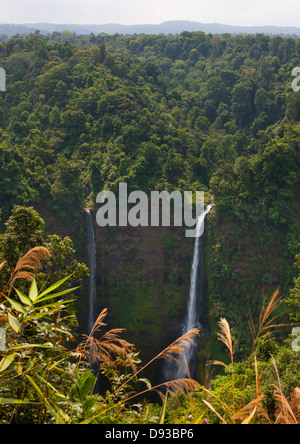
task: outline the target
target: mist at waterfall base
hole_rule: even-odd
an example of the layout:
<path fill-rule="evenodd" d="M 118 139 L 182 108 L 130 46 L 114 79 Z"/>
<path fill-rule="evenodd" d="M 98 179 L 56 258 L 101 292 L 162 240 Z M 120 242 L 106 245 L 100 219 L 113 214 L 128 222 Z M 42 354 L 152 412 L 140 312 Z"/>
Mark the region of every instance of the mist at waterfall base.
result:
<path fill-rule="evenodd" d="M 182 328 L 182 335 L 194 328 L 200 328 L 200 336 L 204 337 L 206 333 L 204 328 L 203 319 L 204 315 L 203 311 L 204 305 L 204 282 L 205 278 L 204 267 L 205 262 L 204 251 L 204 235 L 200 235 L 204 230 L 205 218 L 213 206 L 208 205 L 205 211 L 199 217 L 197 221 L 197 236 L 195 240 L 190 282 L 190 289 L 185 319 Z M 179 357 L 176 357 L 177 361 L 164 360 L 162 372 L 164 381 L 170 381 L 185 378 L 194 378 L 197 370 L 197 354 L 199 346 L 199 339 L 194 339 L 193 345 L 185 341 L 184 344 L 186 347 Z"/>

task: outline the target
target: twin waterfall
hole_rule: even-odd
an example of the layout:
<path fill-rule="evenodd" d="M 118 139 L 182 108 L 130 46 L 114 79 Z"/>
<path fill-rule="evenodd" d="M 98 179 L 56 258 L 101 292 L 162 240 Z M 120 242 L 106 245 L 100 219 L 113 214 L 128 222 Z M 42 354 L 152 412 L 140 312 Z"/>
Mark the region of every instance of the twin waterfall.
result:
<path fill-rule="evenodd" d="M 198 218 L 196 230 L 198 235 L 195 240 L 192 267 L 191 272 L 189 297 L 186 316 L 182 330 L 182 335 L 188 332 L 193 328 L 200 327 L 200 333 L 203 337 L 205 333 L 203 325 L 201 324 L 203 317 L 204 270 L 204 237 L 202 234 L 204 231 L 205 218 L 212 208 L 212 205 L 208 205 L 207 207 Z M 165 380 L 169 381 L 179 379 L 190 377 L 194 377 L 196 370 L 196 360 L 198 348 L 198 343 L 191 345 L 186 342 L 184 344 L 186 347 L 184 351 L 180 356 L 178 362 L 165 361 L 163 371 Z"/>
<path fill-rule="evenodd" d="M 195 240 L 190 282 L 190 289 L 186 317 L 183 324 L 182 331 L 182 335 L 196 327 L 200 327 L 202 336 L 204 334 L 204 330 L 201 324 L 203 320 L 203 300 L 204 268 L 204 235 L 203 237 L 205 219 L 212 207 L 210 204 L 203 213 L 199 216 L 196 227 L 198 236 Z M 91 331 L 95 321 L 97 313 L 95 313 L 96 303 L 96 254 L 95 239 L 92 216 L 90 211 L 86 208 L 87 218 L 87 240 L 88 264 L 90 272 L 89 285 L 89 306 L 87 324 L 88 334 Z M 198 342 L 193 345 L 189 345 L 180 356 L 178 364 L 173 362 L 165 361 L 163 371 L 165 380 L 169 381 L 193 376 L 196 370 L 196 359 L 198 347 Z"/>
<path fill-rule="evenodd" d="M 96 319 L 95 315 L 96 295 L 96 251 L 94 230 L 92 216 L 90 211 L 86 208 L 87 218 L 87 227 L 86 231 L 87 235 L 87 243 L 88 261 L 88 265 L 90 273 L 89 284 L 89 306 L 87 326 L 88 334 L 91 332 L 93 326 Z"/>

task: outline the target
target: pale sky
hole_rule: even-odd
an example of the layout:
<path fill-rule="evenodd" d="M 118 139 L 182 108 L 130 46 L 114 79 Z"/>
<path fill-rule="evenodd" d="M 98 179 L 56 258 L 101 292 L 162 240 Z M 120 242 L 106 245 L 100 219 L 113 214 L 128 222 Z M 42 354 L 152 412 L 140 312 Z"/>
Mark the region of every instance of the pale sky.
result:
<path fill-rule="evenodd" d="M 24 23 L 47 22 L 52 23 L 95 24 L 115 23 L 122 24 L 156 24 L 170 20 L 185 20 L 198 21 L 204 23 L 219 23 L 233 25 L 266 25 L 289 26 L 300 26 L 300 0 L 146 0 L 19 0 L 0 0 L 0 23 Z"/>

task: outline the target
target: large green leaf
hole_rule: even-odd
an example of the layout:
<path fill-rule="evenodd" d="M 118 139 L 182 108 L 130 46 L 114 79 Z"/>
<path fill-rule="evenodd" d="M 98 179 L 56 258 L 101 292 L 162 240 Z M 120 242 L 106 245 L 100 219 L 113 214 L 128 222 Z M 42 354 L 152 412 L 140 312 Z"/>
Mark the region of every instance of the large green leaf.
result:
<path fill-rule="evenodd" d="M 19 333 L 21 325 L 17 318 L 16 318 L 12 315 L 9 312 L 8 314 L 8 318 L 10 326 L 11 326 L 16 333 Z"/>
<path fill-rule="evenodd" d="M 14 288 L 16 292 L 23 304 L 30 306 L 32 305 L 32 301 L 20 291 L 18 289 Z"/>
<path fill-rule="evenodd" d="M 70 277 L 74 275 L 72 273 L 71 275 L 59 281 L 48 288 L 42 293 L 38 296 L 38 298 L 39 300 L 48 294 L 55 290 L 59 287 L 70 278 Z"/>
<path fill-rule="evenodd" d="M 0 398 L 0 405 L 7 405 L 24 404 L 35 404 L 35 403 L 25 400 L 16 399 L 4 398 Z"/>
<path fill-rule="evenodd" d="M 33 315 L 27 317 L 26 320 L 27 321 L 34 320 L 32 319 L 37 319 L 43 317 L 49 316 L 49 315 L 59 311 L 61 310 L 61 306 L 58 306 L 58 307 L 51 310 L 43 311 Z"/>
<path fill-rule="evenodd" d="M 37 286 L 36 281 L 34 278 L 33 280 L 30 287 L 29 293 L 29 297 L 32 302 L 33 302 L 37 299 L 38 295 L 38 290 Z"/>
<path fill-rule="evenodd" d="M 46 297 L 41 298 L 41 296 L 40 295 L 37 299 L 37 302 L 44 302 L 44 301 L 53 299 L 63 295 L 67 294 L 76 290 L 81 287 L 75 287 L 73 288 L 59 292 L 59 293 L 52 294 Z"/>
<path fill-rule="evenodd" d="M 95 386 L 96 378 L 90 371 L 85 372 L 85 373 L 75 380 L 75 384 L 78 391 L 79 399 L 83 402 L 90 394 L 91 396 L 94 386 Z"/>
<path fill-rule="evenodd" d="M 12 306 L 14 309 L 15 310 L 23 314 L 26 314 L 27 312 L 23 306 L 19 303 L 10 298 L 5 296 L 6 298 Z"/>
<path fill-rule="evenodd" d="M 16 354 L 11 354 L 3 358 L 0 362 L 0 373 L 4 371 L 10 366 L 14 359 L 15 355 Z"/>
<path fill-rule="evenodd" d="M 65 300 L 61 300 L 54 302 L 50 302 L 52 303 L 41 306 L 37 307 L 37 310 L 43 310 L 48 308 L 61 307 L 62 309 L 66 307 L 66 305 L 72 302 L 74 302 L 75 299 L 71 299 L 73 300 L 69 300 L 63 301 Z"/>

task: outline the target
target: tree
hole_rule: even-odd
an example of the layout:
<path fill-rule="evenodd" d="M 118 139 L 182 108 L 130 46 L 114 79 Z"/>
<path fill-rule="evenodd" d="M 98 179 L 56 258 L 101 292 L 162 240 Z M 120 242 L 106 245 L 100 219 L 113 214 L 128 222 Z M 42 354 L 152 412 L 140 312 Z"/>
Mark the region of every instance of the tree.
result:
<path fill-rule="evenodd" d="M 251 121 L 253 117 L 254 111 L 254 90 L 253 86 L 251 82 L 246 82 L 244 81 L 235 85 L 232 91 L 232 109 L 236 117 L 236 119 L 240 126 L 244 126 L 248 125 Z"/>
<path fill-rule="evenodd" d="M 168 157 L 167 161 L 165 165 L 165 172 L 167 180 L 170 184 L 174 184 L 176 185 L 181 177 L 183 170 L 183 165 L 182 156 L 178 153 L 173 153 L 171 152 Z"/>
<path fill-rule="evenodd" d="M 5 231 L 0 240 L 0 249 L 2 260 L 6 259 L 9 269 L 16 264 L 19 257 L 25 254 L 30 249 L 36 246 L 43 244 L 44 221 L 32 207 L 27 208 L 18 205 L 13 208 L 12 213 L 9 219 L 5 224 Z"/>
<path fill-rule="evenodd" d="M 48 276 L 48 285 L 64 278 L 73 275 L 69 282 L 73 282 L 78 283 L 84 278 L 88 277 L 89 273 L 87 266 L 83 263 L 78 262 L 75 258 L 75 254 L 76 252 L 74 248 L 73 241 L 68 237 L 62 238 L 58 235 L 49 235 L 42 244 L 46 247 L 50 254 L 45 260 L 45 264 L 42 270 L 43 275 Z"/>
<path fill-rule="evenodd" d="M 1 274 L 1 282 L 3 287 L 8 280 L 8 278 L 17 262 L 20 257 L 25 255 L 29 250 L 35 247 L 40 246 L 47 248 L 50 254 L 44 261 L 40 277 L 42 281 L 48 276 L 48 285 L 69 275 L 73 274 L 72 282 L 77 282 L 88 276 L 88 269 L 85 264 L 78 262 L 75 258 L 75 253 L 72 240 L 67 237 L 63 239 L 57 235 L 51 235 L 44 239 L 44 221 L 37 212 L 32 207 L 28 208 L 20 206 L 15 206 L 9 219 L 5 224 L 6 229 L 0 240 L 0 254 L 1 262 L 5 260 L 7 264 Z"/>
<path fill-rule="evenodd" d="M 83 198 L 84 194 L 83 185 L 81 179 L 81 170 L 77 164 L 64 158 L 58 160 L 56 166 L 56 170 L 53 175 L 54 181 L 51 187 L 52 206 L 61 216 L 71 220 L 78 216 L 83 207 Z"/>

